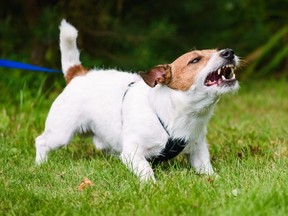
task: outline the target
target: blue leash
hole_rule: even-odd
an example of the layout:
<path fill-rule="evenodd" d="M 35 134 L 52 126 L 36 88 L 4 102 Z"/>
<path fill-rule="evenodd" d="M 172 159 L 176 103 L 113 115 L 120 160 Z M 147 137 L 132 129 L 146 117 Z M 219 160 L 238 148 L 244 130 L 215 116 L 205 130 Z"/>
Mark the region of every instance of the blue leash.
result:
<path fill-rule="evenodd" d="M 62 72 L 61 70 L 57 70 L 46 68 L 41 67 L 29 64 L 22 63 L 13 61 L 0 59 L 0 67 L 3 67 L 12 68 L 25 70 L 40 71 L 44 72 L 57 73 Z"/>

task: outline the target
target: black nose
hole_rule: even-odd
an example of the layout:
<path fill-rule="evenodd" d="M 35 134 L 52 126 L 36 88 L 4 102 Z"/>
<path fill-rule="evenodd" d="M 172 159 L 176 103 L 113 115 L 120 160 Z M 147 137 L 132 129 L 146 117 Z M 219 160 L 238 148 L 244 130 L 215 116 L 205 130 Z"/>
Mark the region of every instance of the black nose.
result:
<path fill-rule="evenodd" d="M 229 60 L 233 60 L 234 58 L 234 51 L 232 49 L 228 48 L 227 48 L 223 50 L 220 55 L 222 57 L 225 59 Z"/>

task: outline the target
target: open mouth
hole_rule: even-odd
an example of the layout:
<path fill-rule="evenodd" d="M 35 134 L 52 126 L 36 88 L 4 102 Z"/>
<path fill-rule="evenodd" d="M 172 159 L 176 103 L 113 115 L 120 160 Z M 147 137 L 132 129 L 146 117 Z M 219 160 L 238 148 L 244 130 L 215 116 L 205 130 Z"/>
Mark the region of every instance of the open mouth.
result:
<path fill-rule="evenodd" d="M 216 86 L 225 85 L 232 85 L 236 83 L 236 77 L 234 72 L 235 66 L 236 65 L 229 64 L 221 67 L 215 71 L 214 71 L 207 76 L 204 83 L 207 86 L 211 86 L 218 85 Z"/>

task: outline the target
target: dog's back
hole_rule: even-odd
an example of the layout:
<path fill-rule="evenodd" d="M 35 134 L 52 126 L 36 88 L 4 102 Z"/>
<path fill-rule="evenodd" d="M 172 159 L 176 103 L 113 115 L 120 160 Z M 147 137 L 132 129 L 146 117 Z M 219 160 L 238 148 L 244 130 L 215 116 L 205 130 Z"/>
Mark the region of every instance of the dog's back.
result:
<path fill-rule="evenodd" d="M 77 30 L 63 19 L 60 26 L 60 40 L 61 60 L 63 73 L 68 85 L 53 103 L 46 120 L 45 129 L 44 133 L 37 137 L 36 142 L 37 152 L 36 163 L 40 163 L 46 160 L 48 152 L 52 149 L 56 149 L 68 143 L 76 132 L 92 132 L 94 135 L 93 139 L 95 144 L 98 149 L 107 149 L 113 146 L 114 150 L 120 150 L 121 131 L 122 123 L 121 115 L 122 99 L 129 84 L 137 81 L 141 79 L 139 75 L 125 72 L 121 73 L 115 70 L 87 70 L 81 65 L 79 51 L 76 44 L 77 34 Z"/>

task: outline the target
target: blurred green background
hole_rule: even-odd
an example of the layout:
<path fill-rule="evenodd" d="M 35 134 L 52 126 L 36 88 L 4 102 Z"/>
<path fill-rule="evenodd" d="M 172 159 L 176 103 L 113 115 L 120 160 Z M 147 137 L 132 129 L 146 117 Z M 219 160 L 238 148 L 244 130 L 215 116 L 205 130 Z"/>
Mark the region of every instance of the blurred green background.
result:
<path fill-rule="evenodd" d="M 90 67 L 94 66 L 101 67 L 116 67 L 120 69 L 136 71 L 146 70 L 155 65 L 162 63 L 169 63 L 181 54 L 194 49 L 219 48 L 233 48 L 236 54 L 245 60 L 245 66 L 241 72 L 242 79 L 254 77 L 287 77 L 288 63 L 288 0 L 219 0 L 215 1 L 191 0 L 172 1 L 168 0 L 117 0 L 113 1 L 101 0 L 73 0 L 67 1 L 45 0 L 20 0 L 6 1 L 2 0 L 0 4 L 1 9 L 0 16 L 0 38 L 1 58 L 24 62 L 57 69 L 61 69 L 58 43 L 59 31 L 58 27 L 61 19 L 65 18 L 79 30 L 78 44 L 81 50 L 81 58 L 85 66 Z"/>

